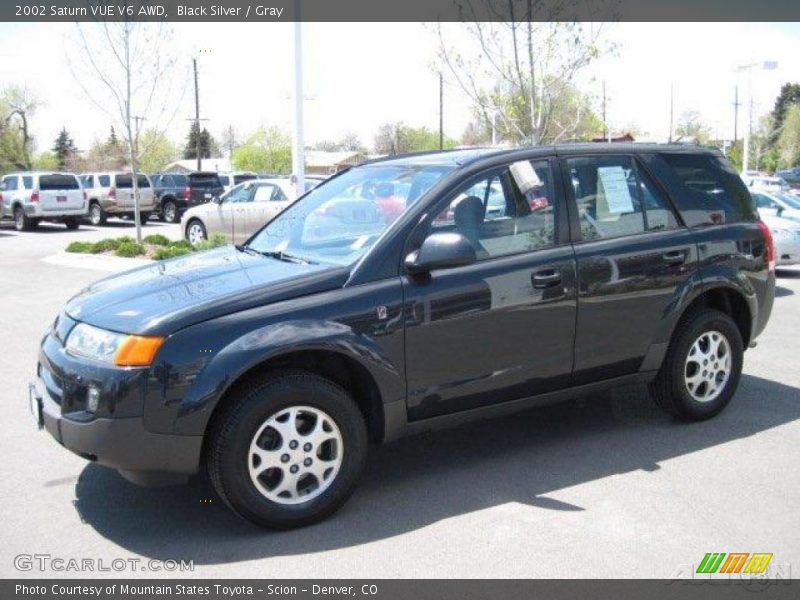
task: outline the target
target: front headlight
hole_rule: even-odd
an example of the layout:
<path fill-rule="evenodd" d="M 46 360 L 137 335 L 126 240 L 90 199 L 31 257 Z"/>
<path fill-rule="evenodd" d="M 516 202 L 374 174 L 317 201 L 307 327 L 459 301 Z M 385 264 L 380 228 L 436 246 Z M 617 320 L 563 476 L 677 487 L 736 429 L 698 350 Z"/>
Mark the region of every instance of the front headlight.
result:
<path fill-rule="evenodd" d="M 149 366 L 165 338 L 157 336 L 141 336 L 122 334 L 108 331 L 83 323 L 78 323 L 69 334 L 66 343 L 66 350 L 71 354 L 118 366 Z"/>

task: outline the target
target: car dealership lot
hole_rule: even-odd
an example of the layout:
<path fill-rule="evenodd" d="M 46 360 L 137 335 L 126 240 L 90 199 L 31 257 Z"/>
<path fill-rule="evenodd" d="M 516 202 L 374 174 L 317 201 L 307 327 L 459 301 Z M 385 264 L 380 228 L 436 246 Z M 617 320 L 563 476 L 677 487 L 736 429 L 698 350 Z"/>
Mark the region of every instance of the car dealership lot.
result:
<path fill-rule="evenodd" d="M 42 225 L 39 231 L 17 234 L 8 222 L 0 226 L 0 284 L 3 315 L 0 342 L 5 417 L 0 562 L 1 576 L 43 576 L 40 571 L 18 572 L 13 558 L 21 554 L 48 554 L 66 559 L 170 559 L 194 561 L 193 577 L 653 577 L 688 576 L 706 552 L 773 552 L 772 568 L 800 570 L 800 470 L 796 464 L 800 451 L 800 269 L 780 271 L 773 316 L 756 349 L 747 352 L 741 387 L 729 408 L 712 421 L 684 426 L 669 419 L 637 388 L 451 430 L 442 434 L 407 439 L 374 451 L 363 480 L 353 499 L 330 520 L 306 529 L 280 533 L 262 531 L 238 520 L 222 507 L 201 477 L 186 487 L 139 489 L 109 470 L 88 463 L 58 446 L 47 434 L 37 432 L 27 408 L 27 382 L 33 377 L 39 338 L 66 299 L 103 273 L 42 262 L 74 240 L 92 240 L 134 233 L 130 223 L 111 221 L 109 226 L 68 231 L 61 225 Z M 144 231 L 180 238 L 179 226 L 155 222 Z M 93 576 L 89 573 L 47 571 L 44 575 Z"/>

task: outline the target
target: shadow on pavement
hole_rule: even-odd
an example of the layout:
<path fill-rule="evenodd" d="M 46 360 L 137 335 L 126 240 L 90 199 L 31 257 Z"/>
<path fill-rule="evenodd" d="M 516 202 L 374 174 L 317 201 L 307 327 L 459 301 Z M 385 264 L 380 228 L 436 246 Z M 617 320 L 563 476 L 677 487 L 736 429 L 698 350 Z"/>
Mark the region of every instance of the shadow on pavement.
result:
<path fill-rule="evenodd" d="M 795 292 L 791 289 L 780 286 L 776 286 L 775 291 L 775 297 L 778 298 L 787 296 L 794 295 Z"/>
<path fill-rule="evenodd" d="M 328 550 L 371 542 L 406 533 L 445 519 L 516 501 L 548 511 L 593 511 L 593 506 L 577 506 L 547 497 L 547 493 L 621 473 L 642 470 L 657 476 L 660 462 L 761 432 L 800 419 L 800 389 L 756 377 L 743 376 L 740 388 L 727 410 L 713 420 L 683 425 L 660 413 L 641 387 L 626 388 L 609 395 L 532 410 L 508 417 L 402 440 L 373 450 L 360 486 L 349 502 L 334 517 L 314 526 L 288 532 L 265 532 L 238 519 L 218 500 L 204 478 L 197 477 L 187 486 L 156 489 L 140 488 L 126 482 L 115 471 L 89 464 L 77 479 L 75 506 L 84 522 L 126 550 L 149 558 L 193 560 L 197 564 L 216 564 Z"/>

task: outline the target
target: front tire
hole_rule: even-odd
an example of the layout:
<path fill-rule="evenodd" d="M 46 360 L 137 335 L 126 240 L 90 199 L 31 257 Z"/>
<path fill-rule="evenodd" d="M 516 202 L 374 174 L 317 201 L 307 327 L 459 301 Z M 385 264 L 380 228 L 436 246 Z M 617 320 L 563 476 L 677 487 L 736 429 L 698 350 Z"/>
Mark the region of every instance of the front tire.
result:
<path fill-rule="evenodd" d="M 663 364 L 650 390 L 657 404 L 669 414 L 686 421 L 698 421 L 710 418 L 721 412 L 730 401 L 738 386 L 743 364 L 743 343 L 741 334 L 736 324 L 727 314 L 711 309 L 700 309 L 684 317 L 676 329 Z"/>
<path fill-rule="evenodd" d="M 191 219 L 187 225 L 185 235 L 187 241 L 193 246 L 194 246 L 207 239 L 207 232 L 203 223 L 198 219 Z"/>
<path fill-rule="evenodd" d="M 239 516 L 260 526 L 277 529 L 300 527 L 322 520 L 337 510 L 352 495 L 366 459 L 368 443 L 366 427 L 362 414 L 349 394 L 331 381 L 304 371 L 281 371 L 257 380 L 231 397 L 228 404 L 212 423 L 208 445 L 207 466 L 210 478 L 220 498 Z"/>

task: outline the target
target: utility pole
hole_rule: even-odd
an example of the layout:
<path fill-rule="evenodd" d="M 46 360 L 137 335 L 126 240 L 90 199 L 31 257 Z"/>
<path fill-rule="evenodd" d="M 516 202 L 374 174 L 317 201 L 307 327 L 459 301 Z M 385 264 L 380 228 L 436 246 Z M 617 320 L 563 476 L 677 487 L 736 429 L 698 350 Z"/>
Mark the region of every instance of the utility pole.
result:
<path fill-rule="evenodd" d="M 738 85 L 735 86 L 734 103 L 733 102 L 734 110 L 734 134 L 733 141 L 734 147 L 738 140 L 738 109 L 741 104 L 738 97 Z"/>
<path fill-rule="evenodd" d="M 202 166 L 201 139 L 200 122 L 199 97 L 198 78 L 197 59 L 193 57 L 194 84 L 195 90 L 195 114 L 196 144 L 196 149 L 197 171 L 202 171 Z"/>
<path fill-rule="evenodd" d="M 443 130 L 443 77 L 441 71 L 439 74 L 439 149 L 442 150 L 443 148 L 444 137 Z"/>

